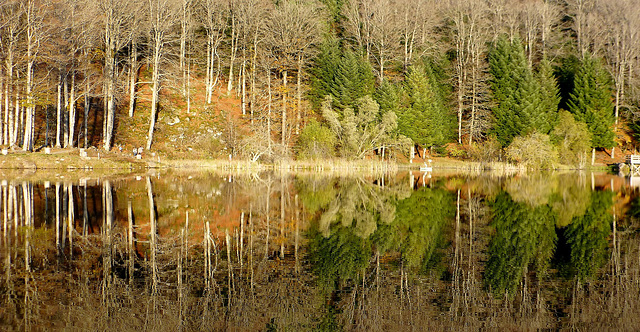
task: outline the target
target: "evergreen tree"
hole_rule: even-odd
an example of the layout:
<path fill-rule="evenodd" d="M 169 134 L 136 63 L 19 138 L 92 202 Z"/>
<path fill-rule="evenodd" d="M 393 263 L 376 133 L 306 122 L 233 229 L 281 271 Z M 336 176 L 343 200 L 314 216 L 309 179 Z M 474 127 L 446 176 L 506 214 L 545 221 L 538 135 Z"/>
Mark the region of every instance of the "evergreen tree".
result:
<path fill-rule="evenodd" d="M 332 88 L 332 92 L 336 98 L 336 104 L 339 108 L 354 107 L 359 99 L 368 96 L 372 96 L 375 91 L 375 77 L 372 69 L 369 63 L 349 50 L 344 52 L 338 68 L 338 74 L 336 78 L 336 85 Z"/>
<path fill-rule="evenodd" d="M 327 40 L 321 47 L 321 51 L 315 62 L 315 68 L 312 72 L 311 90 L 309 96 L 315 109 L 320 108 L 322 103 L 327 95 L 330 95 L 333 99 L 335 107 L 341 112 L 344 108 L 356 106 L 356 101 L 361 98 L 368 95 L 373 95 L 375 91 L 375 78 L 371 67 L 369 63 L 349 50 L 342 51 L 337 40 Z"/>
<path fill-rule="evenodd" d="M 381 111 L 385 112 L 390 111 L 397 112 L 402 106 L 402 102 L 401 98 L 404 92 L 401 86 L 397 86 L 393 84 L 387 80 L 384 80 L 381 85 L 377 89 L 374 98 L 379 105 Z"/>
<path fill-rule="evenodd" d="M 528 119 L 519 102 L 519 98 L 523 97 L 521 84 L 527 73 L 528 68 L 523 50 L 519 42 L 511 43 L 506 37 L 502 37 L 498 41 L 494 48 L 491 52 L 489 57 L 490 71 L 493 77 L 490 83 L 496 105 L 493 110 L 495 121 L 494 131 L 499 142 L 504 146 L 509 145 L 515 136 L 520 135 L 528 124 Z"/>
<path fill-rule="evenodd" d="M 338 39 L 326 39 L 320 47 L 320 52 L 316 58 L 314 64 L 311 68 L 311 90 L 309 93 L 309 98 L 313 105 L 314 109 L 319 109 L 326 95 L 331 95 L 335 98 L 334 92 L 340 63 L 342 54 L 340 48 Z"/>
<path fill-rule="evenodd" d="M 425 63 L 411 68 L 405 80 L 405 91 L 408 101 L 408 106 L 403 109 L 397 108 L 399 133 L 410 138 L 417 144 L 426 147 L 441 145 L 447 142 L 454 132 L 455 120 L 454 116 L 446 106 L 446 89 L 441 86 L 441 82 L 435 70 L 432 62 L 425 61 Z"/>
<path fill-rule="evenodd" d="M 525 135 L 534 131 L 547 134 L 551 131 L 557 112 L 558 96 L 557 87 L 549 63 L 544 60 L 535 76 L 527 63 L 525 53 L 521 43 L 518 39 L 511 42 L 505 37 L 500 38 L 489 56 L 490 71 L 493 76 L 491 83 L 491 87 L 496 105 L 493 109 L 495 120 L 494 132 L 497 138 L 503 146 L 509 145 L 515 137 Z"/>
<path fill-rule="evenodd" d="M 577 120 L 586 123 L 591 134 L 591 143 L 593 148 L 608 148 L 614 146 L 614 136 L 613 127 L 614 119 L 610 76 L 604 69 L 598 59 L 587 55 L 575 76 L 573 91 L 568 102 L 569 111 L 574 114 Z"/>
<path fill-rule="evenodd" d="M 559 90 L 557 80 L 555 79 L 553 69 L 550 62 L 544 57 L 537 68 L 536 79 L 540 87 L 539 108 L 540 112 L 534 115 L 532 122 L 535 129 L 540 132 L 546 134 L 550 133 L 556 123 L 558 116 L 558 107 L 560 100 Z"/>

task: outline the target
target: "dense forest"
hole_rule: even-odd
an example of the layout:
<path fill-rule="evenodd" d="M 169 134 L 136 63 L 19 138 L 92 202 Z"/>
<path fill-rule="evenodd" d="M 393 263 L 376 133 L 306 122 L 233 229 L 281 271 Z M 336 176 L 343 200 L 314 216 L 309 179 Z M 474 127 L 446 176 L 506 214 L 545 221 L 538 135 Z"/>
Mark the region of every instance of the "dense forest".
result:
<path fill-rule="evenodd" d="M 146 149 L 152 149 L 158 118 L 164 110 L 177 107 L 192 117 L 211 116 L 201 110 L 216 109 L 215 95 L 223 92 L 238 99 L 237 120 L 210 131 L 211 136 L 240 157 L 269 160 L 283 157 L 360 159 L 377 152 L 380 156 L 403 155 L 410 158 L 430 152 L 485 161 L 502 160 L 540 164 L 587 164 L 589 152 L 606 149 L 613 158 L 617 147 L 632 150 L 640 97 L 637 84 L 640 76 L 640 7 L 628 0 L 149 0 L 5 0 L 0 3 L 0 145 L 34 151 L 46 146 L 70 148 L 96 146 L 109 150 L 124 129 L 118 125 L 128 117 L 147 118 Z"/>

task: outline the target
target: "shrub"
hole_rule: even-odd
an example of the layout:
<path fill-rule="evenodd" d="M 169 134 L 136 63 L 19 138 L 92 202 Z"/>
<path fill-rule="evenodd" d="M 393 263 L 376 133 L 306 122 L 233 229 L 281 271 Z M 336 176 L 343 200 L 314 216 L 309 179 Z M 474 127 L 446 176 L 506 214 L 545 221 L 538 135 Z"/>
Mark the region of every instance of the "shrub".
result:
<path fill-rule="evenodd" d="M 453 158 L 462 158 L 466 157 L 467 153 L 463 148 L 459 146 L 454 144 L 451 144 L 446 147 L 449 156 Z"/>
<path fill-rule="evenodd" d="M 591 145 L 591 135 L 586 124 L 582 122 L 576 121 L 573 115 L 567 111 L 561 110 L 558 116 L 558 122 L 551 134 L 551 139 L 556 145 L 559 151 L 559 161 L 564 164 L 571 165 L 578 165 L 582 166 L 586 161 L 586 157 Z"/>
<path fill-rule="evenodd" d="M 491 162 L 500 161 L 502 154 L 502 147 L 500 143 L 495 136 L 490 136 L 486 141 L 472 144 L 469 149 L 469 155 L 474 161 L 490 163 Z"/>
<path fill-rule="evenodd" d="M 511 160 L 518 163 L 523 164 L 528 168 L 553 168 L 558 159 L 558 153 L 554 145 L 552 144 L 549 136 L 544 134 L 534 132 L 523 137 L 519 136 L 514 139 L 507 149 L 507 157 Z"/>
<path fill-rule="evenodd" d="M 298 156 L 301 159 L 314 159 L 329 158 L 334 156 L 336 141 L 336 137 L 330 129 L 324 126 L 314 119 L 312 119 L 303 129 L 299 136 L 297 144 Z"/>

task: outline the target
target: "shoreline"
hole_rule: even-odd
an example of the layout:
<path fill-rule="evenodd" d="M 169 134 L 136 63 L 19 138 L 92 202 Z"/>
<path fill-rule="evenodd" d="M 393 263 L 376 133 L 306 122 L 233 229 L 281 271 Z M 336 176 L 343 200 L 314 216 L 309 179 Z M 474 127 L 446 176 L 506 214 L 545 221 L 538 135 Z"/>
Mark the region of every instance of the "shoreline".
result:
<path fill-rule="evenodd" d="M 112 176 L 114 172 L 122 174 L 127 174 L 152 169 L 198 169 L 203 170 L 212 169 L 230 171 L 284 171 L 351 172 L 360 171 L 378 173 L 384 173 L 402 171 L 418 171 L 423 163 L 417 161 L 413 163 L 391 161 L 330 159 L 313 161 L 291 160 L 283 160 L 272 163 L 262 163 L 239 159 L 228 160 L 220 159 L 163 159 L 160 155 L 152 154 L 139 159 L 117 152 L 106 152 L 94 148 L 85 150 L 86 155 L 81 156 L 81 149 L 57 149 L 48 154 L 41 152 L 34 153 L 19 151 L 12 151 L 6 155 L 0 155 L 0 170 L 23 170 L 57 172 L 68 172 L 85 171 L 95 173 L 107 173 Z M 477 172 L 496 171 L 508 174 L 518 174 L 530 172 L 551 171 L 609 171 L 609 166 L 605 164 L 598 164 L 580 169 L 564 165 L 559 165 L 553 169 L 528 169 L 524 166 L 501 162 L 486 163 L 467 160 L 461 160 L 439 157 L 432 157 L 434 171 L 443 170 L 448 170 Z"/>

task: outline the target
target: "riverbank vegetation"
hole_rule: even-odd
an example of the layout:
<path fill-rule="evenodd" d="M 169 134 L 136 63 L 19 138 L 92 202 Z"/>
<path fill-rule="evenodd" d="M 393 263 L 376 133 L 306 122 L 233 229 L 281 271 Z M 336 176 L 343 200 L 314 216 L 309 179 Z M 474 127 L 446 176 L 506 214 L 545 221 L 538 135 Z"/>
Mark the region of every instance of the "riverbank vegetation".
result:
<path fill-rule="evenodd" d="M 581 168 L 589 164 L 610 162 L 620 155 L 636 151 L 640 69 L 639 10 L 630 0 L 571 0 L 529 1 L 465 0 L 447 1 L 425 0 L 164 0 L 142 1 L 116 0 L 9 0 L 0 4 L 0 146 L 32 152 L 43 147 L 97 147 L 102 150 L 145 148 L 145 152 L 161 154 L 169 159 L 243 159 L 264 163 L 293 159 L 310 160 L 340 158 L 348 160 L 375 159 L 402 162 L 439 156 L 485 162 L 516 162 L 529 168 L 553 168 L 560 164 Z"/>

